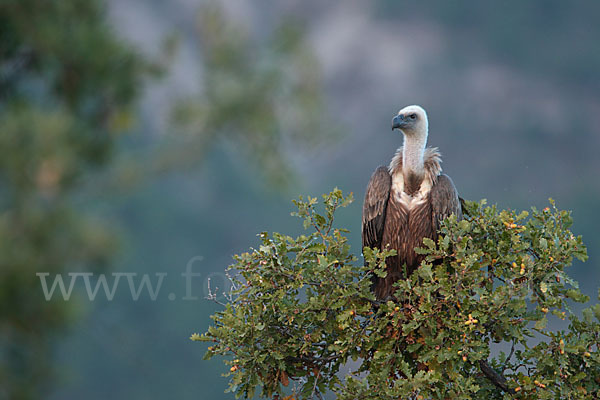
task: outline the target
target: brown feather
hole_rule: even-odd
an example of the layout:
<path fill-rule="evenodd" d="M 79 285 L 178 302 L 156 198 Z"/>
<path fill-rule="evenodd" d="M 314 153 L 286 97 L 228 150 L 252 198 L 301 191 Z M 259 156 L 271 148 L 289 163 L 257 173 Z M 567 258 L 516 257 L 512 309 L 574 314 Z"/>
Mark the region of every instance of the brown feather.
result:
<path fill-rule="evenodd" d="M 391 177 L 386 167 L 381 166 L 376 169 L 371 178 L 368 185 L 363 205 L 362 232 L 362 237 L 363 247 L 380 248 L 385 221 L 386 211 L 391 185 Z"/>
<path fill-rule="evenodd" d="M 388 169 L 380 166 L 371 177 L 365 197 L 362 226 L 363 246 L 382 249 L 387 248 L 397 249 L 397 255 L 386 259 L 387 274 L 385 278 L 374 278 L 374 291 L 377 299 L 384 299 L 393 295 L 394 290 L 393 285 L 397 280 L 409 275 L 420 265 L 424 257 L 413 250 L 421 246 L 424 236 L 437 241 L 440 223 L 443 219 L 454 213 L 458 218 L 462 217 L 461 207 L 457 192 L 451 179 L 447 176 L 441 173 L 441 156 L 436 148 L 426 148 L 424 156 L 425 177 L 409 178 L 405 183 L 405 191 L 410 195 L 416 194 L 424 181 L 431 182 L 431 188 L 425 201 L 414 206 L 410 210 L 391 190 L 392 175 L 402 172 L 402 148 L 399 148 Z"/>
<path fill-rule="evenodd" d="M 432 205 L 432 222 L 435 226 L 437 231 L 439 230 L 441 222 L 452 214 L 456 215 L 457 219 L 462 219 L 462 206 L 456 189 L 450 177 L 442 173 L 438 178 L 430 193 L 430 201 Z"/>

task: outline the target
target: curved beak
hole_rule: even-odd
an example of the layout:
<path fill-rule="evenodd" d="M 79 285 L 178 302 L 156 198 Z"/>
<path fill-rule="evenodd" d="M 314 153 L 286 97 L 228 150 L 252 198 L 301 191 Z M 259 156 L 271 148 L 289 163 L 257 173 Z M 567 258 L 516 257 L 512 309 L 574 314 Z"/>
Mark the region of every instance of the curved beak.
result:
<path fill-rule="evenodd" d="M 403 115 L 396 115 L 392 120 L 392 130 L 397 129 L 402 129 L 403 126 L 405 126 L 406 122 Z"/>

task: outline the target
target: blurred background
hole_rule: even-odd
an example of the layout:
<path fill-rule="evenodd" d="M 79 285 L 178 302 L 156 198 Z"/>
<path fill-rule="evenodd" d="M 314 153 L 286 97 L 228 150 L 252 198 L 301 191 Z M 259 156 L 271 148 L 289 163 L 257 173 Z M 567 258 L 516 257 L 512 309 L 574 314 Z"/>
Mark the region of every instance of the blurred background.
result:
<path fill-rule="evenodd" d="M 365 186 L 374 168 L 389 162 L 402 137 L 389 129 L 391 118 L 403 105 L 420 104 L 428 111 L 430 120 L 429 144 L 442 149 L 444 171 L 452 177 L 462 197 L 473 200 L 484 198 L 505 208 L 545 207 L 552 196 L 560 208 L 573 210 L 575 233 L 583 235 L 591 260 L 573 265 L 571 274 L 594 300 L 599 283 L 600 163 L 600 3 L 549 0 L 492 2 L 345 1 L 341 2 L 297 1 L 105 0 L 0 0 L 0 399 L 231 399 L 221 360 L 201 361 L 207 346 L 187 340 L 191 333 L 206 331 L 218 306 L 205 300 L 207 278 L 219 287 L 232 255 L 257 245 L 256 234 L 264 230 L 300 234 L 301 226 L 289 215 L 292 197 L 325 193 L 336 186 L 355 195 L 357 201 L 338 215 L 338 225 L 348 228 L 354 252 L 360 254 L 360 215 Z M 46 302 L 38 272 L 54 275 L 80 272 L 99 274 L 126 273 L 148 274 L 155 287 L 158 273 L 166 275 L 155 301 L 144 293 L 134 302 L 124 277 L 110 302 L 102 290 L 91 302 L 80 280 L 68 302 L 57 293 Z M 199 277 L 194 277 L 190 301 L 182 275 L 188 264 Z"/>

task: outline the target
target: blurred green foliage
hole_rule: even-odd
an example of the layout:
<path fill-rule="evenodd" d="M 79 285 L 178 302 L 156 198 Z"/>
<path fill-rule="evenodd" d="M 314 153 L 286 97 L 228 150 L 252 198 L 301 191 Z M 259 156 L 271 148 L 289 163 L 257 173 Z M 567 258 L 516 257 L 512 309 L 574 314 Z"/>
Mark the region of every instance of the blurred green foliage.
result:
<path fill-rule="evenodd" d="M 79 270 L 98 272 L 109 265 L 118 242 L 113 224 L 90 206 L 90 195 L 114 195 L 114 189 L 131 190 L 133 184 L 157 177 L 159 173 L 176 171 L 199 165 L 218 142 L 230 145 L 274 182 L 285 186 L 294 169 L 283 155 L 305 143 L 306 149 L 324 140 L 317 63 L 303 40 L 302 27 L 288 19 L 263 43 L 225 16 L 216 3 L 202 8 L 198 25 L 198 40 L 201 50 L 203 92 L 193 98 L 180 99 L 172 110 L 165 111 L 173 117 L 172 131 L 133 145 L 123 143 L 121 133 L 132 131 L 139 112 L 137 103 L 148 83 L 167 67 L 149 60 L 119 38 L 107 21 L 105 3 L 100 0 L 0 0 L 0 365 L 0 399 L 35 399 L 50 391 L 56 371 L 53 367 L 53 348 L 80 312 L 81 303 L 74 298 L 67 302 L 58 297 L 46 302 L 36 273 L 62 274 Z M 166 41 L 163 56 L 173 56 L 176 41 Z"/>
<path fill-rule="evenodd" d="M 376 301 L 370 289 L 372 275 L 385 276 L 385 258 L 395 252 L 363 249 L 366 265 L 357 264 L 342 229 L 333 227 L 335 210 L 353 201 L 336 189 L 323 197 L 324 212 L 318 211 L 315 197 L 295 202 L 300 217 L 310 232 L 299 237 L 262 233 L 260 247 L 237 256 L 229 269 L 233 289 L 224 296 L 223 310 L 213 315 L 214 323 L 204 335 L 193 334 L 191 339 L 210 342 L 206 358 L 222 354 L 230 368 L 230 392 L 251 399 L 257 387 L 263 388 L 261 396 L 276 399 L 311 399 L 333 390 L 339 399 L 510 399 L 588 399 L 600 396 L 600 304 L 583 310 L 583 319 L 570 312 L 569 301 L 589 302 L 565 271 L 575 258 L 583 261 L 588 258 L 582 240 L 569 231 L 572 221 L 569 213 L 552 207 L 520 213 L 468 202 L 466 218 L 458 222 L 453 215 L 443 223 L 438 243 L 426 238 L 419 252 L 427 256 L 419 269 L 408 278 L 397 282 L 394 300 Z M 571 321 L 568 330 L 549 330 L 546 326 L 550 316 Z M 490 354 L 493 343 L 508 343 L 511 353 Z M 211 293 L 214 301 L 220 301 L 216 293 Z"/>
<path fill-rule="evenodd" d="M 199 143 L 192 148 L 206 152 L 206 144 L 220 138 L 228 142 L 251 162 L 260 167 L 275 184 L 285 184 L 293 172 L 288 155 L 321 143 L 332 132 L 323 119 L 324 105 L 320 97 L 320 76 L 316 59 L 304 40 L 301 27 L 298 22 L 286 17 L 263 41 L 253 40 L 243 27 L 227 21 L 219 7 L 209 6 L 201 9 L 198 27 L 203 59 L 203 89 L 201 98 L 187 100 L 177 108 L 177 116 L 182 123 L 199 137 Z"/>
<path fill-rule="evenodd" d="M 145 176 L 153 177 L 161 173 L 177 171 L 199 165 L 210 151 L 221 145 L 231 150 L 231 157 L 242 158 L 273 186 L 279 188 L 287 187 L 294 178 L 294 157 L 329 141 L 334 137 L 335 130 L 325 116 L 325 106 L 321 98 L 320 73 L 317 61 L 305 40 L 301 24 L 292 18 L 285 18 L 264 38 L 257 37 L 246 27 L 235 22 L 214 2 L 200 7 L 197 28 L 197 37 L 201 58 L 199 74 L 202 88 L 198 94 L 178 99 L 171 114 L 172 132 L 156 141 L 132 159 L 130 153 L 123 161 L 123 167 L 117 166 L 120 173 L 117 177 L 127 185 Z"/>
<path fill-rule="evenodd" d="M 1 0 L 0 5 L 0 333 L 0 399 L 35 399 L 43 397 L 51 377 L 52 339 L 62 334 L 76 308 L 75 302 L 45 301 L 36 272 L 58 273 L 104 266 L 115 244 L 109 227 L 72 202 L 91 171 L 101 168 L 108 162 L 119 127 L 115 122 L 129 113 L 150 65 L 116 37 L 105 23 L 104 12 L 100 2 L 87 0 L 38 1 L 32 0 Z"/>

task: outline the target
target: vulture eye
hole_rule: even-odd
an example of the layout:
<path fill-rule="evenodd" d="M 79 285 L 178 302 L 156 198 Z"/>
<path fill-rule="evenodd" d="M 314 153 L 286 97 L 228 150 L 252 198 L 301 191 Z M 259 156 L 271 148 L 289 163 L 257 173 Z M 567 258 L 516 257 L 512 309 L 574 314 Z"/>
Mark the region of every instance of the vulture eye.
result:
<path fill-rule="evenodd" d="M 416 114 L 412 114 L 409 116 L 411 117 L 409 118 L 413 120 L 416 119 Z"/>

